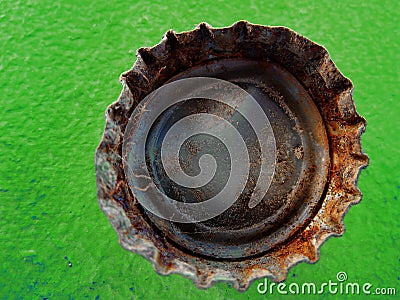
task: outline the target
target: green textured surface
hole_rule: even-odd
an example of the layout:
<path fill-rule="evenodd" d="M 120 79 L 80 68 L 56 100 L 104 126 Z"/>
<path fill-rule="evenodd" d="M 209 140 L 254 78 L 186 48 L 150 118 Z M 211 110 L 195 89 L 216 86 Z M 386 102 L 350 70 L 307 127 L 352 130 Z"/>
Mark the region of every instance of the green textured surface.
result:
<path fill-rule="evenodd" d="M 362 202 L 351 208 L 345 219 L 346 233 L 342 238 L 331 238 L 321 249 L 321 259 L 314 265 L 303 263 L 290 270 L 288 283 L 323 282 L 334 280 L 338 271 L 346 271 L 350 281 L 361 283 L 370 282 L 376 287 L 395 287 L 400 294 L 400 188 L 399 131 L 400 127 L 399 82 L 399 1 L 319 1 L 312 4 L 307 1 L 271 2 L 234 0 L 230 1 L 198 1 L 190 3 L 183 0 L 134 3 L 123 1 L 28 1 L 0 1 L 0 94 L 1 98 L 0 139 L 0 299 L 51 299 L 81 299 L 85 298 L 116 299 L 265 299 L 273 296 L 258 295 L 255 282 L 246 293 L 240 293 L 222 283 L 207 290 L 198 290 L 189 280 L 177 275 L 165 277 L 157 275 L 146 260 L 123 249 L 118 243 L 116 234 L 97 205 L 93 155 L 103 132 L 105 107 L 118 98 L 121 88 L 118 80 L 120 73 L 130 68 L 134 60 L 137 47 L 155 45 L 169 28 L 179 31 L 192 29 L 195 24 L 205 21 L 216 27 L 230 25 L 241 18 L 259 24 L 286 26 L 325 46 L 340 69 L 355 85 L 354 96 L 358 111 L 368 120 L 367 132 L 363 136 L 363 147 L 372 159 L 369 168 L 361 173 L 359 185 L 364 195 Z"/>

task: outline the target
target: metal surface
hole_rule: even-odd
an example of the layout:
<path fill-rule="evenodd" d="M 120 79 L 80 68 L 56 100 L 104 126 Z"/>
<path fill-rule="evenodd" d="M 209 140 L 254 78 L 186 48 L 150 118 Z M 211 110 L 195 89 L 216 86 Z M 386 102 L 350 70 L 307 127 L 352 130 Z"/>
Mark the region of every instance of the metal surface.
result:
<path fill-rule="evenodd" d="M 246 290 L 253 279 L 267 276 L 276 282 L 284 280 L 290 267 L 301 261 L 315 262 L 318 258 L 318 249 L 329 236 L 343 234 L 343 217 L 349 206 L 358 202 L 362 197 L 356 185 L 360 169 L 368 164 L 368 157 L 362 152 L 360 138 L 365 126 L 365 120 L 357 114 L 351 97 L 353 84 L 336 69 L 325 49 L 288 29 L 281 27 L 268 27 L 239 22 L 228 28 L 214 29 L 203 23 L 193 31 L 177 34 L 170 30 L 156 47 L 139 49 L 137 61 L 132 69 L 122 75 L 123 90 L 119 99 L 107 109 L 107 123 L 103 138 L 96 153 L 96 167 L 99 203 L 115 228 L 124 247 L 142 255 L 152 262 L 155 270 L 161 274 L 179 273 L 192 279 L 198 287 L 208 287 L 217 281 L 230 281 L 237 290 Z M 147 212 L 134 197 L 127 182 L 123 168 L 122 151 L 125 130 L 133 110 L 148 94 L 168 82 L 198 76 L 206 76 L 223 79 L 239 85 L 256 99 L 270 119 L 276 142 L 277 152 L 276 169 L 273 181 L 265 197 L 254 210 L 247 206 L 251 186 L 234 205 L 222 214 L 208 221 L 190 224 L 174 223 Z M 199 99 L 190 105 L 175 107 L 170 116 L 207 110 L 222 116 L 230 112 L 226 108 L 213 106 L 207 99 Z M 162 133 L 162 128 L 170 123 L 172 118 L 164 117 L 153 131 L 156 137 Z M 148 163 L 153 172 L 158 172 L 157 159 Z M 209 196 L 203 193 L 199 196 L 201 200 Z M 152 151 L 160 146 L 154 142 Z"/>

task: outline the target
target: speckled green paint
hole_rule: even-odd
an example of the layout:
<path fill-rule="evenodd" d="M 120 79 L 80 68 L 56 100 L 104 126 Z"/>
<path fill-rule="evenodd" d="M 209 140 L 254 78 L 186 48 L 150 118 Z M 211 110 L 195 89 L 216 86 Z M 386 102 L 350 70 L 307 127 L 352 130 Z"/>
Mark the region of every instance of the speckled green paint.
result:
<path fill-rule="evenodd" d="M 367 132 L 363 137 L 363 148 L 371 156 L 371 165 L 361 175 L 359 185 L 364 194 L 363 202 L 351 208 L 345 220 L 346 232 L 342 238 L 331 238 L 321 249 L 321 258 L 315 266 L 303 263 L 291 269 L 287 283 L 321 282 L 333 281 L 339 271 L 345 271 L 352 282 L 370 282 L 376 287 L 395 287 L 400 294 L 400 188 L 399 131 L 400 127 L 399 70 L 399 1 L 308 1 L 170 1 L 78 1 L 5 1 L 0 1 L 0 235 L 0 299 L 7 299 L 241 299 L 263 299 L 275 297 L 270 295 L 258 295 L 255 282 L 246 293 L 239 293 L 222 282 L 209 290 L 197 290 L 189 280 L 177 275 L 166 277 L 158 276 L 147 261 L 119 246 L 115 232 L 97 205 L 93 156 L 103 130 L 105 108 L 118 97 L 121 88 L 117 77 L 133 64 L 137 47 L 155 45 L 169 28 L 179 31 L 192 29 L 194 24 L 205 21 L 214 26 L 225 26 L 242 19 L 267 25 L 284 25 L 325 46 L 342 72 L 352 80 L 355 86 L 354 96 L 358 110 L 368 121 Z M 296 299 L 300 296 L 282 296 Z"/>

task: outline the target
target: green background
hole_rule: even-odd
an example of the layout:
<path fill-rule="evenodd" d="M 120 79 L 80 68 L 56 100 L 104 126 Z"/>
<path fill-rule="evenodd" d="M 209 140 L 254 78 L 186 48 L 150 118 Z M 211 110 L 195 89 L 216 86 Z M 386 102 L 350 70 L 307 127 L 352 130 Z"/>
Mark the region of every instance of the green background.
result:
<path fill-rule="evenodd" d="M 351 208 L 345 219 L 346 232 L 342 238 L 332 238 L 322 247 L 319 263 L 312 265 L 303 263 L 290 270 L 287 283 L 313 282 L 317 284 L 335 279 L 339 271 L 346 272 L 350 282 L 370 282 L 375 287 L 395 287 L 400 294 L 400 212 L 399 131 L 400 127 L 399 82 L 399 1 L 289 1 L 192 1 L 176 0 L 143 2 L 127 1 L 32 1 L 4 1 L 0 2 L 0 175 L 0 299 L 14 299 L 111 299 L 259 299 L 274 298 L 269 295 L 257 295 L 257 280 L 246 293 L 239 293 L 222 282 L 207 290 L 199 290 L 188 280 L 178 275 L 158 276 L 145 259 L 123 249 L 118 243 L 116 234 L 97 204 L 93 156 L 103 131 L 105 109 L 120 93 L 119 75 L 133 64 L 137 47 L 155 45 L 169 28 L 179 31 L 191 30 L 194 25 L 204 21 L 216 27 L 229 25 L 241 19 L 260 24 L 287 26 L 327 48 L 338 67 L 355 85 L 354 97 L 358 110 L 368 121 L 367 131 L 363 136 L 363 149 L 371 158 L 370 167 L 362 172 L 359 185 L 364 195 L 362 202 Z"/>

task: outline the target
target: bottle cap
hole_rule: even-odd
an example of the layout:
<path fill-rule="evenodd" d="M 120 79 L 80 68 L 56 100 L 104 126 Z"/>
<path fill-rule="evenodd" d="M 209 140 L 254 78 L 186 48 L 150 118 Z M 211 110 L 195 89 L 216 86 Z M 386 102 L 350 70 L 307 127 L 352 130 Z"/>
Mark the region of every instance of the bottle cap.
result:
<path fill-rule="evenodd" d="M 254 279 L 265 277 L 277 282 L 285 280 L 289 269 L 300 261 L 315 262 L 319 257 L 318 249 L 327 238 L 344 232 L 343 218 L 349 206 L 360 201 L 361 193 L 357 187 L 357 180 L 360 170 L 368 165 L 368 158 L 361 149 L 361 138 L 366 122 L 356 111 L 352 97 L 353 85 L 335 66 L 324 48 L 287 28 L 255 25 L 241 20 L 230 27 L 215 29 L 203 23 L 190 32 L 176 33 L 168 30 L 160 43 L 151 48 L 139 48 L 135 65 L 121 76 L 123 90 L 118 100 L 107 108 L 105 130 L 95 158 L 99 204 L 117 232 L 122 246 L 145 257 L 159 274 L 179 273 L 191 279 L 199 287 L 206 288 L 218 281 L 231 282 L 236 289 L 245 290 Z"/>

